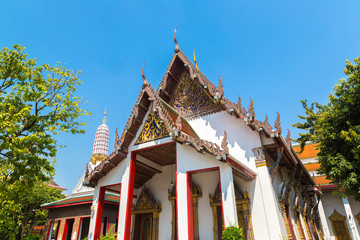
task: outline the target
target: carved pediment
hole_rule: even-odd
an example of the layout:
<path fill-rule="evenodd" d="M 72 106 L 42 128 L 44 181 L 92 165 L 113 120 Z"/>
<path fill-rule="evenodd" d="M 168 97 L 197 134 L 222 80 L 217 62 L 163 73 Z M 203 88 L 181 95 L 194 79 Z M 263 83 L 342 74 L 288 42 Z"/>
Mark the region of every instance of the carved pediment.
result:
<path fill-rule="evenodd" d="M 191 79 L 189 74 L 187 71 L 183 71 L 173 96 L 170 101 L 169 105 L 178 111 L 183 113 L 184 117 L 194 117 L 200 114 L 204 113 L 204 114 L 212 112 L 218 105 L 214 99 L 206 93 L 204 89 L 201 86 Z"/>
<path fill-rule="evenodd" d="M 160 202 L 158 204 L 150 192 L 144 187 L 144 188 L 140 195 L 134 210 L 133 213 L 141 212 L 146 210 L 151 212 L 156 211 L 161 211 L 161 207 Z"/>
<path fill-rule="evenodd" d="M 334 210 L 333 214 L 329 217 L 329 220 L 332 221 L 346 221 L 346 217 L 342 215 L 335 210 Z"/>
<path fill-rule="evenodd" d="M 147 142 L 163 138 L 168 137 L 170 136 L 168 131 L 167 130 L 164 122 L 162 121 L 157 113 L 153 111 L 151 111 L 148 116 L 141 132 L 135 144 L 138 144 Z"/>

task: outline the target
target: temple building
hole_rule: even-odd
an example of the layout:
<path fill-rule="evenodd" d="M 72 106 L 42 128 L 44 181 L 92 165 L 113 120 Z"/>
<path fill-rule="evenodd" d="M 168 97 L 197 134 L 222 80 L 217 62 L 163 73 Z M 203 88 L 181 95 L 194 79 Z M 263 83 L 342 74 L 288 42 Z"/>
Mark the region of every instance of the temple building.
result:
<path fill-rule="evenodd" d="M 93 156 L 83 176 L 69 198 L 45 205 L 49 210 L 48 231 L 44 239 L 82 239 L 86 234 L 89 240 L 97 239 L 108 231 L 108 226 L 117 232 L 117 239 L 126 240 L 204 239 L 220 239 L 224 227 L 237 226 L 242 228 L 245 239 L 277 239 L 323 239 L 323 233 L 318 206 L 320 194 L 315 187 L 315 182 L 292 147 L 289 132 L 284 138 L 280 122 L 280 114 L 277 113 L 274 125 L 269 124 L 267 115 L 263 122 L 256 116 L 252 100 L 247 110 L 242 104 L 240 97 L 236 103 L 226 98 L 221 77 L 216 87 L 200 70 L 196 63 L 192 63 L 180 49 L 177 43 L 175 31 L 175 52 L 156 91 L 145 77 L 143 68 L 143 84 L 121 136 L 115 130 L 115 143 L 111 153 L 107 154 L 108 133 L 105 126 L 100 125 L 95 139 Z"/>
<path fill-rule="evenodd" d="M 340 198 L 339 196 L 335 196 L 331 193 L 337 188 L 337 185 L 331 182 L 331 180 L 326 179 L 326 176 L 319 174 L 317 170 L 321 167 L 316 158 L 319 150 L 316 148 L 317 144 L 309 143 L 305 145 L 303 152 L 299 146 L 294 146 L 294 148 L 306 168 L 315 181 L 316 187 L 320 190 L 322 194 L 318 204 L 321 221 L 325 239 L 359 239 L 360 223 L 360 204 L 351 196 Z"/>

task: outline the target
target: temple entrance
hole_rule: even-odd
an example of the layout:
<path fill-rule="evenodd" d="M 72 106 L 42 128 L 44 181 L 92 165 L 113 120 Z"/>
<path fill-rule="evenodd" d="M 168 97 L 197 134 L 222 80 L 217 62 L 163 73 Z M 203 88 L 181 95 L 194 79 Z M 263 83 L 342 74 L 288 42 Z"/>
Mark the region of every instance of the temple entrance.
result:
<path fill-rule="evenodd" d="M 237 215 L 239 227 L 243 229 L 243 235 L 245 240 L 250 240 L 254 239 L 253 234 L 251 221 L 250 206 L 250 200 L 248 192 L 243 193 L 236 183 L 234 182 L 235 193 L 236 199 Z M 213 221 L 214 239 L 221 239 L 224 224 L 223 221 L 223 216 L 221 195 L 220 186 L 218 185 L 215 192 L 213 196 L 209 195 L 210 201 L 210 206 L 212 207 L 213 217 Z"/>
<path fill-rule="evenodd" d="M 134 234 L 134 238 L 132 239 L 147 240 L 151 240 L 152 226 L 153 218 L 152 213 L 145 213 L 143 214 L 137 214 L 135 217 Z"/>
<path fill-rule="evenodd" d="M 151 193 L 147 190 L 144 185 L 144 188 L 133 211 L 133 215 L 132 240 L 158 240 L 159 214 L 161 211 L 161 206 L 160 202 L 156 202 Z"/>

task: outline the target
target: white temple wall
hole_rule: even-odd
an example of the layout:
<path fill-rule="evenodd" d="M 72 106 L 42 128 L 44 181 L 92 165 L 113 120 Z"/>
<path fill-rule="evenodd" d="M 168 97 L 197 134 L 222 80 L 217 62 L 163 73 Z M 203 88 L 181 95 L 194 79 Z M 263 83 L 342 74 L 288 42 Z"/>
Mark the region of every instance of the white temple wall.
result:
<path fill-rule="evenodd" d="M 212 114 L 189 121 L 190 125 L 195 129 L 200 138 L 216 143 L 220 145 L 225 130 L 227 134 L 229 145 L 229 152 L 231 156 L 235 157 L 235 160 L 251 169 L 252 171 L 256 172 L 256 168 L 255 164 L 254 155 L 252 149 L 257 147 L 261 147 L 261 143 L 259 133 L 250 129 L 242 119 L 237 119 L 224 111 L 218 113 Z"/>
<path fill-rule="evenodd" d="M 337 196 L 332 195 L 332 193 L 324 193 L 322 197 L 321 197 L 325 214 L 326 220 L 328 224 L 330 232 L 331 238 L 331 239 L 335 239 L 334 234 L 331 223 L 329 219 L 329 218 L 333 213 L 335 208 L 337 212 L 344 216 L 346 216 L 346 214 L 344 206 L 342 200 Z M 349 230 L 350 230 L 349 226 L 347 226 Z"/>
<path fill-rule="evenodd" d="M 198 204 L 199 236 L 200 239 L 213 239 L 213 219 L 212 210 L 210 206 L 209 194 L 213 196 L 215 192 L 217 186 L 219 182 L 219 176 L 218 172 L 212 171 L 214 172 L 207 172 L 195 174 L 192 175 L 192 179 L 193 183 L 199 186 L 202 192 L 202 197 L 198 199 Z"/>

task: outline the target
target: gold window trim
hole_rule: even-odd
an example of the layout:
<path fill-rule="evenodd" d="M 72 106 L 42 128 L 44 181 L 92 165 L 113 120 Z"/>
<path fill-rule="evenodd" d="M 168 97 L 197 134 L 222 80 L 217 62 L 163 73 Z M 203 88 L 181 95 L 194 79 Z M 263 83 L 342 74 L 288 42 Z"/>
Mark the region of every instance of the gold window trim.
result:
<path fill-rule="evenodd" d="M 346 221 L 346 217 L 342 215 L 339 213 L 334 209 L 334 210 L 333 214 L 329 217 L 329 219 L 331 223 L 332 229 L 335 236 L 335 239 L 337 240 L 338 238 L 335 234 L 335 222 L 342 222 L 344 224 L 345 232 L 345 233 L 349 240 L 350 239 L 351 239 L 350 233 L 348 229 Z"/>
<path fill-rule="evenodd" d="M 202 197 L 202 193 L 200 187 L 192 182 L 192 186 L 193 212 L 194 234 L 194 240 L 199 240 L 199 231 L 198 212 L 198 198 Z M 171 223 L 172 227 L 171 236 L 171 240 L 175 240 L 177 238 L 176 233 L 176 185 L 171 189 L 173 190 L 168 189 L 168 198 L 171 203 L 172 209 L 172 219 Z"/>
<path fill-rule="evenodd" d="M 133 206 L 132 217 L 132 226 L 131 239 L 134 239 L 134 235 L 135 221 L 136 214 L 151 213 L 153 218 L 151 226 L 151 240 L 158 240 L 159 222 L 159 215 L 161 211 L 161 205 L 160 201 L 157 202 L 153 196 L 145 186 L 144 187 L 144 188 L 140 195 L 138 200 L 135 206 Z"/>
<path fill-rule="evenodd" d="M 247 190 L 244 194 L 241 190 L 238 185 L 234 181 L 234 187 L 236 199 L 237 214 L 239 227 L 243 229 L 244 236 L 243 240 L 253 240 L 254 236 L 252 227 L 251 212 L 251 203 L 248 191 Z M 217 217 L 217 207 L 222 205 L 220 188 L 219 183 L 212 197 L 209 193 L 210 205 L 212 209 L 213 217 L 213 229 L 214 239 L 217 239 L 219 228 L 218 230 Z"/>

